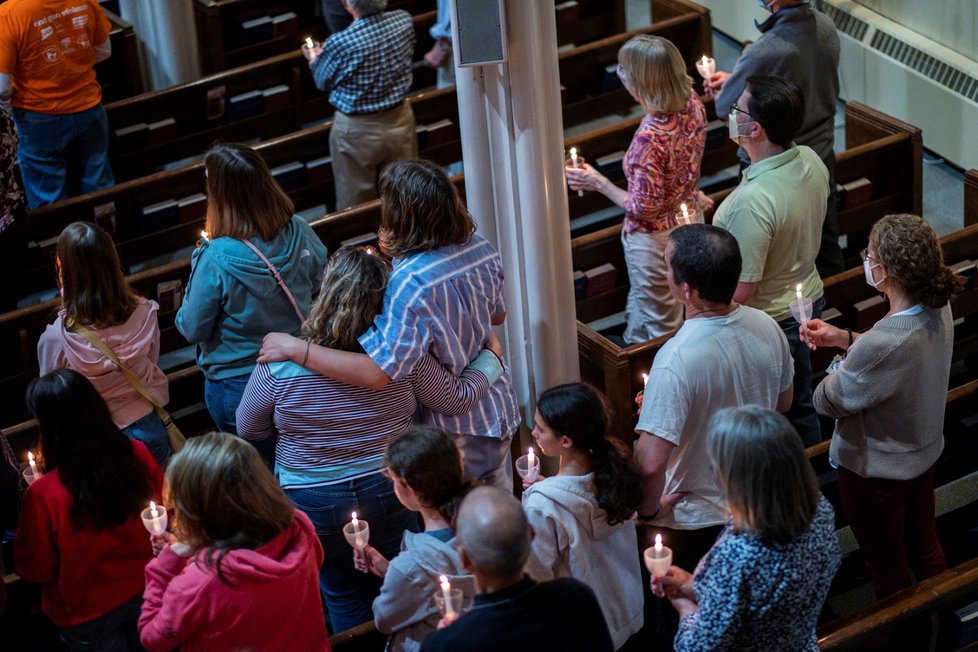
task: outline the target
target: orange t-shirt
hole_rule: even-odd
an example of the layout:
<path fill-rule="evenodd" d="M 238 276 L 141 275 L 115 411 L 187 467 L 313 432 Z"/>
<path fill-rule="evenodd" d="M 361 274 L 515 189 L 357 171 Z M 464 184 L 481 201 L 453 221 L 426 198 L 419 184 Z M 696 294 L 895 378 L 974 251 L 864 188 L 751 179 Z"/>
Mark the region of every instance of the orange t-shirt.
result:
<path fill-rule="evenodd" d="M 108 39 L 111 26 L 96 0 L 8 0 L 0 5 L 0 72 L 13 76 L 13 106 L 35 112 L 50 114 L 69 114 L 89 109 L 101 101 L 101 90 L 94 71 L 95 55 L 94 46 L 102 44 Z"/>

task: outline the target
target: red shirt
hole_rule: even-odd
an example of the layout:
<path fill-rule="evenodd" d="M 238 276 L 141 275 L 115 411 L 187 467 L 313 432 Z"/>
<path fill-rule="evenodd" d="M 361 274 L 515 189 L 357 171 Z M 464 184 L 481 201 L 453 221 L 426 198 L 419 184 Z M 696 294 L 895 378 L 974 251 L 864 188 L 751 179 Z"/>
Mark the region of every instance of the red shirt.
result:
<path fill-rule="evenodd" d="M 126 523 L 100 531 L 90 527 L 79 527 L 69 513 L 73 499 L 55 471 L 45 475 L 26 489 L 15 543 L 15 572 L 25 580 L 43 585 L 42 610 L 59 627 L 68 627 L 87 622 L 104 615 L 129 601 L 143 590 L 145 565 L 153 558 L 149 535 L 137 513 Z M 159 501 L 162 491 L 163 478 L 158 464 L 141 442 L 131 442 L 137 461 L 147 470 L 153 499 Z"/>

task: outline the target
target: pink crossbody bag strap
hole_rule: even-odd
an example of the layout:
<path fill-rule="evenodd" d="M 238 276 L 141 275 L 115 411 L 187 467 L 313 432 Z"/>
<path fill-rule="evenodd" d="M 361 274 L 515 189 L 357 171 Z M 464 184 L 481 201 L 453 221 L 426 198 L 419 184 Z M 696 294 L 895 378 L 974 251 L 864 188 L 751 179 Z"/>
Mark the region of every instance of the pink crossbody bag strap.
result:
<path fill-rule="evenodd" d="M 264 263 L 268 268 L 288 299 L 300 321 L 304 322 L 305 318 L 293 295 L 285 283 L 277 269 L 257 247 L 248 240 L 242 239 L 240 240 L 251 249 Z"/>

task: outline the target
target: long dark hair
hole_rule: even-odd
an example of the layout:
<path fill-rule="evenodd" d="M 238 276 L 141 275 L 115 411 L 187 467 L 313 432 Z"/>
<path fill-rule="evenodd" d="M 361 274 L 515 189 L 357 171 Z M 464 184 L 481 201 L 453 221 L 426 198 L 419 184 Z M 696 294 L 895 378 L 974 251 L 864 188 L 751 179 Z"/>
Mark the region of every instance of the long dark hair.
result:
<path fill-rule="evenodd" d="M 571 440 L 575 449 L 587 455 L 594 477 L 597 504 L 607 513 L 608 522 L 612 525 L 623 522 L 632 517 L 642 501 L 641 476 L 632 463 L 625 447 L 621 442 L 608 437 L 609 417 L 605 398 L 597 389 L 585 383 L 566 383 L 546 390 L 538 399 L 537 410 L 540 416 L 558 437 L 565 436 Z"/>
<path fill-rule="evenodd" d="M 139 303 L 139 299 L 126 281 L 116 249 L 110 234 L 102 228 L 90 222 L 74 222 L 66 227 L 59 236 L 56 249 L 57 253 L 58 283 L 62 291 L 62 304 L 66 311 L 66 321 L 101 328 L 122 324 L 129 318 Z"/>
<path fill-rule="evenodd" d="M 174 512 L 174 527 L 180 539 L 197 548 L 207 548 L 203 562 L 214 568 L 222 582 L 229 583 L 221 571 L 221 563 L 227 553 L 235 549 L 258 549 L 276 537 L 293 523 L 295 509 L 252 445 L 236 436 L 224 433 L 211 433 L 190 439 L 182 450 L 170 460 L 166 473 L 165 500 Z"/>
<path fill-rule="evenodd" d="M 77 372 L 69 369 L 58 369 L 32 381 L 28 387 L 26 399 L 28 407 L 38 422 L 40 431 L 40 447 L 45 472 L 58 471 L 58 477 L 73 499 L 69 514 L 81 524 L 101 530 L 120 525 L 137 516 L 152 496 L 149 471 L 135 456 L 130 442 L 114 423 L 104 400 L 89 380 Z"/>
<path fill-rule="evenodd" d="M 454 527 L 459 506 L 472 487 L 472 483 L 463 481 L 463 464 L 457 447 L 452 438 L 439 428 L 428 426 L 415 426 L 393 440 L 388 444 L 385 454 L 385 465 L 399 478 L 416 493 L 423 505 L 434 509 Z"/>

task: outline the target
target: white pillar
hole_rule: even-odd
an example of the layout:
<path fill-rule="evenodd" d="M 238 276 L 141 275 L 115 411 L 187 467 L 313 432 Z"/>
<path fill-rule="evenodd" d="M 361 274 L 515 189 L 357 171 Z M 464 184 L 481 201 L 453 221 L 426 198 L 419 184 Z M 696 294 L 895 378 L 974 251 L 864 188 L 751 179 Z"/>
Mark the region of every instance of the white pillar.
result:
<path fill-rule="evenodd" d="M 120 0 L 121 17 L 132 24 L 140 45 L 140 56 L 147 91 L 163 89 L 171 86 L 196 80 L 200 77 L 200 67 L 198 55 L 192 0 Z"/>
<path fill-rule="evenodd" d="M 579 379 L 579 371 L 566 185 L 563 173 L 564 151 L 553 2 L 518 0 L 505 0 L 508 59 L 505 64 L 456 69 L 467 204 L 482 234 L 498 246 L 506 271 L 506 296 L 509 311 L 505 326 L 506 355 L 512 367 L 514 385 L 527 423 L 532 423 L 536 395 L 552 385 Z"/>

